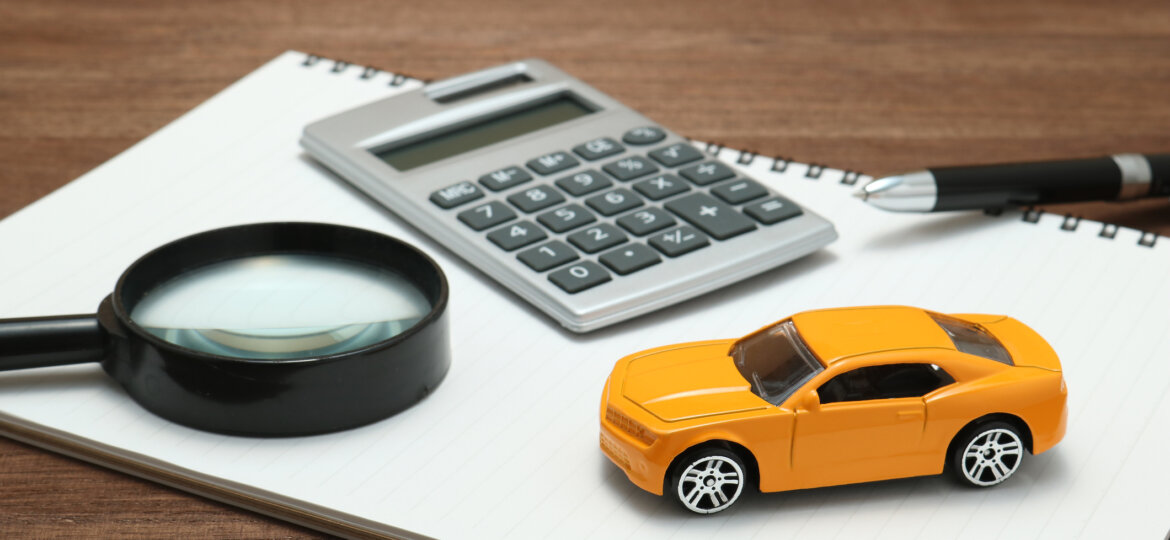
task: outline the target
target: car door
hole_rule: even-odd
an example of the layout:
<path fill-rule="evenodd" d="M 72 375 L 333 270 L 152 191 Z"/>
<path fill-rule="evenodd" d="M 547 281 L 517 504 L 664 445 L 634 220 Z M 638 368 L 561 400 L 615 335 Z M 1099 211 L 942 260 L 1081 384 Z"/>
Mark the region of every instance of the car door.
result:
<path fill-rule="evenodd" d="M 937 388 L 944 382 L 937 374 L 937 367 L 923 363 L 893 363 L 852 369 L 836 375 L 815 389 L 817 399 L 810 401 L 811 390 L 801 390 L 809 394 L 799 399 L 794 430 L 792 462 L 794 473 L 802 487 L 815 487 L 911 476 L 921 474 L 920 448 L 925 419 L 925 406 L 922 396 Z"/>

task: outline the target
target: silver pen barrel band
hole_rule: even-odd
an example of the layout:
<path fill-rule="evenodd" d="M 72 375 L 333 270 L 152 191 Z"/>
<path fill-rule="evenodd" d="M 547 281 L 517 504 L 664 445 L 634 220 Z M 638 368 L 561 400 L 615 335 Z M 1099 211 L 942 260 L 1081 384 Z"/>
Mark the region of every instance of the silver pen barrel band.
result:
<path fill-rule="evenodd" d="M 1152 169 L 1147 159 L 1142 154 L 1119 154 L 1110 156 L 1118 166 L 1121 173 L 1121 185 L 1117 199 L 1121 200 L 1139 198 L 1149 194 L 1153 176 Z"/>

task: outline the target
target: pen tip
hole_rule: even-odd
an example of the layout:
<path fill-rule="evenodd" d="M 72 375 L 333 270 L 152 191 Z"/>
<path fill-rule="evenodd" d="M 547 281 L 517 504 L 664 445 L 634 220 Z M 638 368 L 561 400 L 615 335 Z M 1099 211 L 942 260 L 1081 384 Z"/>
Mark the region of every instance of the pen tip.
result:
<path fill-rule="evenodd" d="M 868 191 L 866 191 L 864 186 L 862 186 L 852 192 L 852 196 L 859 199 L 863 201 L 867 200 L 869 195 Z"/>

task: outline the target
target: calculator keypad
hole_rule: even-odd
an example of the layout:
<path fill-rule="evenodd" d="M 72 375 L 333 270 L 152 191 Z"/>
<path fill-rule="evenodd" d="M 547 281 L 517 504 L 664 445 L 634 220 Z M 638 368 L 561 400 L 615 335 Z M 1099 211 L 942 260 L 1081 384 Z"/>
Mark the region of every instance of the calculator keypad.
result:
<path fill-rule="evenodd" d="M 651 145 L 666 139 L 665 131 L 652 125 L 628 130 L 619 140 L 602 136 L 571 147 L 569 152 L 557 150 L 525 162 L 524 167 L 512 166 L 483 174 L 476 182 L 459 182 L 434 192 L 430 198 L 437 206 L 449 210 L 486 196 L 480 186 L 500 195 L 455 213 L 458 220 L 474 231 L 483 231 L 488 240 L 504 251 L 517 252 L 516 258 L 534 272 L 547 273 L 548 280 L 571 295 L 662 263 L 666 259 L 681 257 L 711 245 L 802 214 L 798 206 L 749 178 L 737 177 L 735 171 L 721 162 L 709 160 L 691 145 L 682 142 L 641 150 L 626 147 Z M 600 170 L 580 167 L 583 162 L 601 161 Z M 534 221 L 517 219 L 518 213 L 534 215 Z M 534 174 L 558 178 L 534 182 Z"/>

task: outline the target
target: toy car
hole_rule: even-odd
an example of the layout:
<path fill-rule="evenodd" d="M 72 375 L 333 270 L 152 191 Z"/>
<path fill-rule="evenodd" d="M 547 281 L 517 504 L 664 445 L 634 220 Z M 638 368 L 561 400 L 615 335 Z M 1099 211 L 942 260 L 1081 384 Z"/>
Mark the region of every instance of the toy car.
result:
<path fill-rule="evenodd" d="M 999 484 L 1019 470 L 1026 451 L 1036 455 L 1051 448 L 1063 438 L 1067 421 L 1067 391 L 1058 357 L 1042 337 L 1014 318 L 996 315 L 945 315 L 911 307 L 880 306 L 805 311 L 736 340 L 707 341 L 665 346 L 627 356 L 617 362 L 602 394 L 600 446 L 605 454 L 641 489 L 671 497 L 693 512 L 707 514 L 730 508 L 747 486 L 769 492 L 938 474 L 949 468 L 961 482 L 982 488 Z"/>

